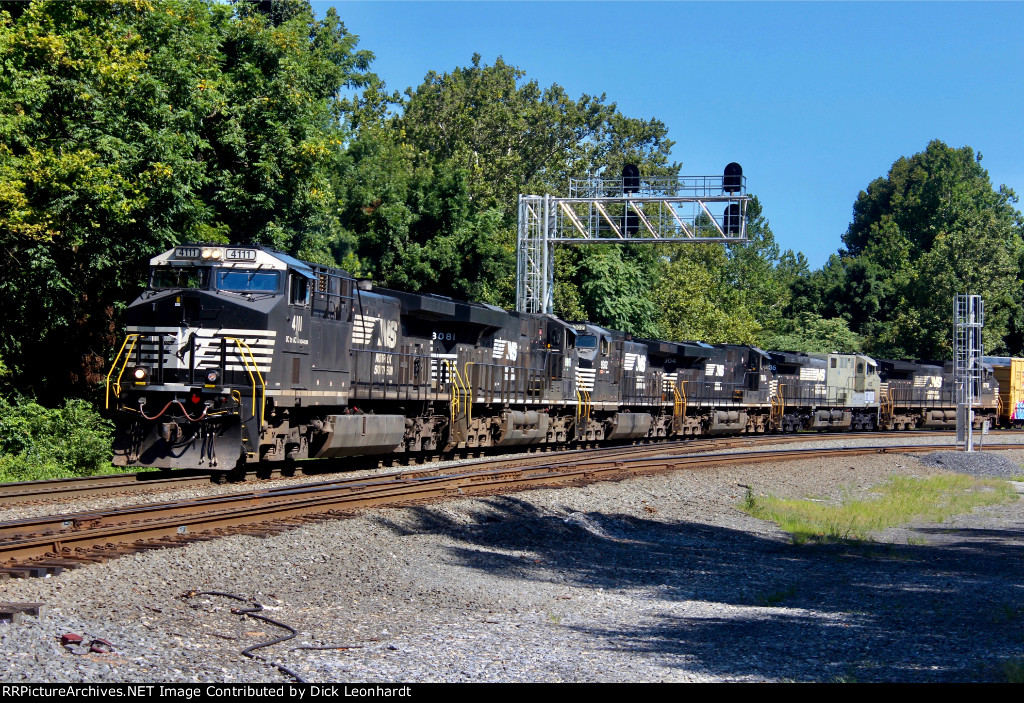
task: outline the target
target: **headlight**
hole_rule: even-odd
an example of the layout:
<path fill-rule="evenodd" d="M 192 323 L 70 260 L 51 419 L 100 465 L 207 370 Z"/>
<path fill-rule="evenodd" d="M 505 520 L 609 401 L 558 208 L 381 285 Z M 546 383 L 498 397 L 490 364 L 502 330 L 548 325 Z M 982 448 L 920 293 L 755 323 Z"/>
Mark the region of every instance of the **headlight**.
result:
<path fill-rule="evenodd" d="M 221 373 L 219 369 L 208 369 L 205 373 L 205 384 L 209 386 L 210 385 L 217 385 L 220 381 L 221 377 Z"/>
<path fill-rule="evenodd" d="M 134 367 L 131 372 L 132 377 L 135 383 L 146 383 L 149 377 L 149 369 L 145 367 Z"/>

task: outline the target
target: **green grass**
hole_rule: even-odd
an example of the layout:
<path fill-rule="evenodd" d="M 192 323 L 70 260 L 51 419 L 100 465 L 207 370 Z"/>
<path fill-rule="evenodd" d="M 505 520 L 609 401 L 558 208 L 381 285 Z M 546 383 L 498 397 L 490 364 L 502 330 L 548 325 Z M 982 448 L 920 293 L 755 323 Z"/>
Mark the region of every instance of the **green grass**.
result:
<path fill-rule="evenodd" d="M 754 517 L 774 522 L 793 535 L 794 543 L 852 541 L 868 540 L 871 533 L 914 521 L 941 522 L 953 515 L 968 512 L 977 507 L 1013 501 L 1018 496 L 1005 480 L 983 480 L 959 474 L 939 474 L 922 479 L 896 476 L 871 490 L 872 495 L 866 499 L 846 499 L 834 504 L 818 500 L 779 499 L 773 496 L 754 496 L 750 490 L 739 507 Z"/>
<path fill-rule="evenodd" d="M 1005 682 L 1010 683 L 1024 683 L 1024 659 L 1019 658 L 1015 658 L 1003 662 L 1003 671 L 1005 678 Z"/>
<path fill-rule="evenodd" d="M 43 461 L 33 458 L 28 458 L 23 455 L 18 456 L 0 455 L 0 483 L 10 483 L 41 480 L 71 478 L 82 474 L 65 465 L 52 461 Z M 104 475 L 143 471 L 147 469 L 117 466 L 108 463 L 106 466 L 93 467 L 87 475 Z"/>
<path fill-rule="evenodd" d="M 794 585 L 790 587 L 765 594 L 757 595 L 756 600 L 757 604 L 764 607 L 775 607 L 787 599 L 795 595 L 797 591 Z"/>

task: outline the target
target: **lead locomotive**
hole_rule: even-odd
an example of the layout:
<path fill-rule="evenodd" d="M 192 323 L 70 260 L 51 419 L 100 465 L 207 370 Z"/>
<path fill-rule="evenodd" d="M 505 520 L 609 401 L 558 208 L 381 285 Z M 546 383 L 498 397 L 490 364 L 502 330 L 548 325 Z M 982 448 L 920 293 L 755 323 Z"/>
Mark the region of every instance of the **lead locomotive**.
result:
<path fill-rule="evenodd" d="M 902 366 L 883 366 L 892 380 L 882 383 L 876 362 L 861 355 L 769 354 L 753 347 L 631 339 L 630 335 L 586 323 L 568 323 L 552 316 L 509 312 L 493 306 L 378 288 L 334 268 L 304 262 L 277 251 L 255 246 L 190 245 L 177 247 L 152 259 L 148 287 L 127 310 L 128 334 L 107 376 L 106 403 L 117 424 L 113 459 L 117 465 L 229 470 L 249 462 L 396 453 L 438 453 L 496 447 L 812 429 L 886 428 L 948 423 L 951 396 L 947 375 L 928 373 L 901 384 Z M 986 376 L 978 420 L 995 415 L 997 385 Z"/>

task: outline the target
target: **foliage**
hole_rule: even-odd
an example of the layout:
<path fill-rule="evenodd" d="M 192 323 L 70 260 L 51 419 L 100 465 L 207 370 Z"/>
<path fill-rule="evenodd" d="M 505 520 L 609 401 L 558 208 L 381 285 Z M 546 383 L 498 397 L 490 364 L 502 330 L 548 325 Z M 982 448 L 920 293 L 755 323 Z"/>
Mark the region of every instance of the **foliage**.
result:
<path fill-rule="evenodd" d="M 993 479 L 979 479 L 961 474 L 945 473 L 923 478 L 893 476 L 883 484 L 872 489 L 870 498 L 854 500 L 848 499 L 837 504 L 820 500 L 787 500 L 770 496 L 756 497 L 749 491 L 740 508 L 754 517 L 772 521 L 791 534 L 795 543 L 800 544 L 810 541 L 825 542 L 869 539 L 872 533 L 914 520 L 941 522 L 953 515 L 968 512 L 976 507 L 1014 501 L 1018 497 L 1009 482 Z"/>
<path fill-rule="evenodd" d="M 617 173 L 626 161 L 639 164 L 646 175 L 673 175 L 679 168 L 667 159 L 672 143 L 662 122 L 624 117 L 603 95 L 572 98 L 557 84 L 544 88 L 501 58 L 486 66 L 476 54 L 469 65 L 444 74 L 429 72 L 420 86 L 407 89 L 403 98 L 372 85 L 363 95 L 357 117 L 358 129 L 348 154 L 352 166 L 338 181 L 337 196 L 347 240 L 356 241 L 352 258 L 359 261 L 361 272 L 388 286 L 480 300 L 510 307 L 514 303 L 515 245 L 518 194 L 566 192 L 571 177 L 596 174 L 605 169 Z M 649 302 L 638 300 L 634 284 L 650 278 L 649 267 L 636 254 L 560 250 L 555 304 L 563 315 L 623 326 L 651 329 Z"/>
<path fill-rule="evenodd" d="M 1002 666 L 1004 677 L 1006 683 L 1024 683 L 1024 658 L 1017 657 L 1006 660 L 1002 662 Z"/>
<path fill-rule="evenodd" d="M 333 11 L 316 21 L 307 3 L 296 0 L 225 5 L 193 0 L 140 1 L 93 3 L 34 2 L 15 18 L 0 10 L 0 182 L 1 292 L 8 303 L 0 311 L 0 351 L 20 387 L 60 396 L 69 380 L 81 387 L 96 381 L 114 334 L 120 305 L 138 288 L 148 257 L 182 241 L 263 242 L 315 260 L 330 261 L 329 243 L 341 234 L 330 196 L 330 173 L 337 171 L 344 137 L 339 121 L 346 106 L 338 90 L 363 82 L 371 55 L 353 50 L 355 43 Z"/>
<path fill-rule="evenodd" d="M 865 337 L 865 348 L 880 356 L 923 358 L 950 358 L 953 295 L 960 293 L 978 293 L 986 300 L 985 346 L 991 353 L 1019 353 L 1022 349 L 1021 268 L 1024 257 L 1024 222 L 1013 206 L 1017 196 L 1004 186 L 994 191 L 980 159 L 969 146 L 954 150 L 936 139 L 922 152 L 896 161 L 885 178 L 877 178 L 857 198 L 852 222 L 843 238 L 845 249 L 832 257 L 824 268 L 794 283 L 794 311 L 813 311 L 825 318 L 845 318 L 853 331 Z"/>
<path fill-rule="evenodd" d="M 338 198 L 347 240 L 353 241 L 352 252 L 345 252 L 356 264 L 358 273 L 376 278 L 377 282 L 397 289 L 413 291 L 423 290 L 453 297 L 497 303 L 510 302 L 514 271 L 514 232 L 504 226 L 501 210 L 477 210 L 471 202 L 466 172 L 446 162 L 437 162 L 429 152 L 420 152 L 388 125 L 365 125 L 347 152 L 353 166 L 338 185 Z"/>
<path fill-rule="evenodd" d="M 651 295 L 656 308 L 660 311 L 659 338 L 678 340 L 697 340 L 713 343 L 751 344 L 757 340 L 763 328 L 750 310 L 741 305 L 741 291 L 729 277 L 729 258 L 724 246 L 716 244 L 693 244 L 689 245 L 673 245 Z"/>
<path fill-rule="evenodd" d="M 571 178 L 617 175 L 624 163 L 635 163 L 645 177 L 677 177 L 667 128 L 659 119 L 627 117 L 604 95 L 571 96 L 558 83 L 544 87 L 501 57 L 488 66 L 475 54 L 468 65 L 426 75 L 420 85 L 392 93 L 368 70 L 372 59 L 329 8 L 318 21 L 306 0 L 219 3 L 208 0 L 113 0 L 103 3 L 41 1 L 0 8 L 0 296 L 0 384 L 53 402 L 95 384 L 118 336 L 119 314 L 141 284 L 148 257 L 184 241 L 263 243 L 313 261 L 335 263 L 387 286 L 512 306 L 518 194 L 568 193 Z M 748 204 L 748 244 L 555 248 L 555 308 L 565 318 L 591 321 L 643 336 L 750 344 L 807 351 L 862 350 L 881 356 L 948 358 L 951 297 L 958 292 L 980 292 L 986 303 L 985 344 L 990 353 L 1024 352 L 1024 312 L 1020 305 L 1024 264 L 1024 224 L 1011 189 L 994 189 L 975 152 L 932 141 L 922 153 L 899 159 L 859 195 L 840 251 L 813 273 L 800 253 L 780 251 L 758 198 Z"/>
<path fill-rule="evenodd" d="M 748 205 L 748 243 L 726 246 L 718 244 L 681 244 L 666 250 L 667 255 L 651 295 L 659 314 L 659 335 L 665 339 L 698 340 L 709 342 L 764 345 L 789 323 L 782 314 L 789 302 L 792 282 L 807 272 L 807 263 L 802 254 L 779 250 L 759 199 L 755 195 Z"/>
<path fill-rule="evenodd" d="M 773 334 L 763 338 L 761 344 L 765 349 L 814 353 L 853 352 L 861 351 L 863 341 L 860 336 L 851 331 L 846 321 L 842 318 L 825 319 L 815 313 L 805 312 L 797 313 L 795 317 L 782 320 Z"/>
<path fill-rule="evenodd" d="M 110 470 L 112 424 L 106 420 L 87 402 L 79 399 L 67 399 L 60 408 L 46 408 L 33 401 L 22 398 L 11 400 L 0 398 L 0 481 L 33 480 L 79 475 L 92 475 Z"/>

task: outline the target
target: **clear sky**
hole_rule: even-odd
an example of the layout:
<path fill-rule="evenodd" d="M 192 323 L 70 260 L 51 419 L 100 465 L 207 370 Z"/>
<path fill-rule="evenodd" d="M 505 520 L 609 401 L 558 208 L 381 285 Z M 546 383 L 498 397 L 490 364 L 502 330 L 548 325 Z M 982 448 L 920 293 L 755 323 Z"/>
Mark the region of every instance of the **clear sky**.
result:
<path fill-rule="evenodd" d="M 895 159 L 922 151 L 931 139 L 980 151 L 994 186 L 1005 184 L 1024 196 L 1024 2 L 815 3 L 811 2 L 392 2 L 313 0 L 318 14 L 334 4 L 350 32 L 360 37 L 359 48 L 374 52 L 373 70 L 394 90 L 419 85 L 429 69 L 442 73 L 469 64 L 475 51 L 490 65 L 499 55 L 544 86 L 558 82 L 572 95 L 604 93 L 626 116 L 662 119 L 676 143 L 671 157 L 682 163 L 682 175 L 717 174 L 732 160 L 742 164 L 750 193 L 758 195 L 780 246 L 804 252 L 815 269 L 840 248 L 858 192 L 888 171 Z"/>

